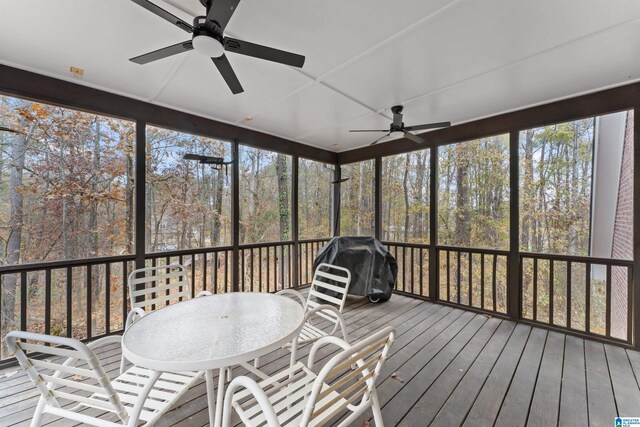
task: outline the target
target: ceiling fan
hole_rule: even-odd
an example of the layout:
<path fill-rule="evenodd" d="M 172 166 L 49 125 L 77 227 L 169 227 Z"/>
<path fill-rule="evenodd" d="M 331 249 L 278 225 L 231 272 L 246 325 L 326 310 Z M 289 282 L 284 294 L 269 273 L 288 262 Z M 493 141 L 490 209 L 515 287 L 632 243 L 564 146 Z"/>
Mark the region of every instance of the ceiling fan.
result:
<path fill-rule="evenodd" d="M 402 116 L 403 106 L 401 105 L 390 107 L 393 114 L 393 120 L 388 130 L 351 130 L 348 132 L 383 132 L 387 134 L 373 141 L 370 145 L 376 144 L 388 136 L 402 136 L 407 138 L 416 143 L 425 143 L 424 139 L 410 132 L 413 131 L 417 131 L 447 127 L 451 126 L 451 122 L 438 122 L 412 126 L 405 126 L 402 120 L 403 114 Z"/>
<path fill-rule="evenodd" d="M 183 30 L 193 34 L 192 39 L 138 56 L 130 59 L 133 63 L 144 64 L 192 50 L 211 58 L 213 62 L 234 95 L 244 91 L 233 69 L 224 52 L 227 51 L 301 68 L 306 58 L 301 55 L 224 36 L 224 30 L 241 0 L 200 0 L 206 11 L 206 16 L 199 16 L 193 19 L 193 26 L 147 0 L 132 0 L 132 1 Z"/>

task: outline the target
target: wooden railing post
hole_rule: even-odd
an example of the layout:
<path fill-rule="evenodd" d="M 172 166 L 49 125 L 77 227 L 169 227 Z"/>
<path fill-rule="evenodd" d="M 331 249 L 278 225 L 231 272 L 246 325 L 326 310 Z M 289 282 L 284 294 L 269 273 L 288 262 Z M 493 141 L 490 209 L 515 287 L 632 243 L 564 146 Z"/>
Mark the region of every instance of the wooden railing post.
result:
<path fill-rule="evenodd" d="M 508 259 L 507 290 L 507 312 L 512 320 L 516 320 L 520 319 L 521 309 L 520 257 L 519 254 L 519 131 L 512 131 L 510 134 L 510 166 L 509 170 L 510 194 L 510 251 Z"/>

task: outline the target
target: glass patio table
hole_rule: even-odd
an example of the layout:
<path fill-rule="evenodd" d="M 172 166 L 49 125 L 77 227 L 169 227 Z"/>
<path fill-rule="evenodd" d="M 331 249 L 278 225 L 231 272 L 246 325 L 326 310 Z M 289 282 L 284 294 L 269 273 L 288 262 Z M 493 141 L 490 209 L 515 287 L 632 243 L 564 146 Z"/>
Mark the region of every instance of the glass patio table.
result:
<path fill-rule="evenodd" d="M 125 358 L 137 366 L 164 372 L 205 371 L 210 422 L 210 426 L 220 426 L 226 376 L 226 368 L 241 364 L 249 366 L 247 362 L 280 348 L 297 337 L 303 325 L 304 313 L 302 306 L 295 301 L 286 297 L 267 293 L 230 293 L 197 298 L 171 305 L 149 313 L 129 327 L 123 336 L 122 349 Z M 214 403 L 214 390 L 213 373 L 215 369 L 219 371 L 217 394 Z"/>

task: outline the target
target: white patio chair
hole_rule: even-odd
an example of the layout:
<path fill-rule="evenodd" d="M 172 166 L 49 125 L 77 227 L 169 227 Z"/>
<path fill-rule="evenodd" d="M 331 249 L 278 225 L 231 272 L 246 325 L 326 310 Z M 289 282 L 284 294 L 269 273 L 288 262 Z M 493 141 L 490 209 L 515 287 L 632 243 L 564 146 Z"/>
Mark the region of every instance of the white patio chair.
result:
<path fill-rule="evenodd" d="M 168 305 L 173 302 L 188 300 L 190 296 L 190 290 L 188 278 L 185 267 L 179 264 L 173 264 L 137 269 L 131 272 L 128 277 L 128 286 L 131 306 L 131 310 L 127 316 L 125 330 L 132 323 L 153 309 Z M 207 291 L 202 291 L 195 296 L 197 297 L 213 295 Z"/>
<path fill-rule="evenodd" d="M 311 343 L 323 337 L 334 335 L 340 327 L 344 341 L 349 342 L 345 322 L 342 315 L 351 279 L 351 272 L 345 268 L 323 263 L 316 267 L 307 299 L 298 291 L 291 289 L 280 290 L 277 294 L 291 296 L 299 300 L 306 312 L 303 328 L 296 340 L 286 346 L 294 355 L 293 359 L 299 346 Z M 316 320 L 327 320 L 333 324 L 333 329 L 328 333 L 313 324 Z M 254 368 L 259 368 L 259 358 L 254 361 Z M 322 290 L 332 293 L 337 296 L 328 295 Z"/>
<path fill-rule="evenodd" d="M 223 412 L 223 427 L 231 427 L 232 406 L 246 426 L 258 426 L 279 427 L 288 426 L 303 427 L 324 425 L 347 410 L 351 412 L 346 419 L 339 424 L 340 427 L 351 425 L 364 411 L 371 407 L 376 427 L 383 427 L 383 421 L 375 384 L 395 336 L 395 328 L 386 327 L 354 345 L 350 345 L 337 337 L 329 336 L 321 338 L 313 345 L 310 353 L 308 367 L 300 362 L 289 368 L 258 383 L 247 377 L 241 376 L 233 380 L 226 391 Z M 316 354 L 319 348 L 326 344 L 333 344 L 343 349 L 326 363 L 317 375 L 312 371 Z"/>
<path fill-rule="evenodd" d="M 48 414 L 95 426 L 104 427 L 124 426 L 135 427 L 141 421 L 146 425 L 152 425 L 185 393 L 196 378 L 194 373 L 180 374 L 162 373 L 133 366 L 113 380 L 109 379 L 93 349 L 103 345 L 122 341 L 120 336 L 110 336 L 92 342 L 86 345 L 75 339 L 15 331 L 7 334 L 6 339 L 9 349 L 15 356 L 41 394 L 31 423 L 32 427 L 41 426 L 43 414 Z M 93 416 L 89 413 L 80 411 L 87 408 L 92 408 L 113 414 L 118 421 L 111 421 Z M 27 352 L 39 352 L 37 359 Z"/>
<path fill-rule="evenodd" d="M 188 300 L 190 296 L 190 288 L 186 268 L 179 264 L 171 264 L 152 267 L 147 267 L 134 270 L 130 273 L 127 280 L 131 309 L 128 314 L 125 324 L 125 331 L 133 323 L 149 312 L 172 303 Z M 213 295 L 208 291 L 200 291 L 195 298 Z M 123 372 L 126 360 L 122 355 L 121 360 L 120 372 Z M 198 372 L 198 377 L 202 376 L 204 372 Z"/>

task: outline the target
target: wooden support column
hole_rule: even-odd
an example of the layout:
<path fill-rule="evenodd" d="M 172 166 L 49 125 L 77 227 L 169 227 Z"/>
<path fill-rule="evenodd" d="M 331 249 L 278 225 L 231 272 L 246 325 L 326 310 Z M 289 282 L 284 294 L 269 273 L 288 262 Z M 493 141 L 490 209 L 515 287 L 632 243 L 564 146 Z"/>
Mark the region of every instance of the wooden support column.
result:
<path fill-rule="evenodd" d="M 633 346 L 640 351 L 640 107 L 634 108 L 634 125 L 633 172 L 633 275 L 633 295 L 629 295 L 628 298 L 633 298 L 632 303 L 632 312 L 627 315 L 633 317 Z"/>
<path fill-rule="evenodd" d="M 146 234 L 145 213 L 147 208 L 146 203 L 146 122 L 138 120 L 136 124 L 135 149 L 135 179 L 134 183 L 135 191 L 135 216 L 134 220 L 135 226 L 135 240 L 134 244 L 135 252 L 135 269 L 144 268 L 145 264 L 146 242 Z"/>
<path fill-rule="evenodd" d="M 510 134 L 510 166 L 509 170 L 510 194 L 510 248 L 507 279 L 507 313 L 512 320 L 519 320 L 521 312 L 521 294 L 520 271 L 519 240 L 519 137 L 519 131 L 512 131 Z"/>
<path fill-rule="evenodd" d="M 241 273 L 239 269 L 240 262 L 239 257 L 240 252 L 239 247 L 240 243 L 239 228 L 240 223 L 239 218 L 240 214 L 239 209 L 239 170 L 240 161 L 239 144 L 238 140 L 234 140 L 233 144 L 234 160 L 232 170 L 232 207 L 231 211 L 232 217 L 232 251 L 233 255 L 231 276 L 232 292 L 239 292 L 239 278 Z"/>
<path fill-rule="evenodd" d="M 430 153 L 429 200 L 429 233 L 430 237 L 429 244 L 429 258 L 428 262 L 429 266 L 429 296 L 431 300 L 436 301 L 440 300 L 439 291 L 439 267 L 437 246 L 438 238 L 437 210 L 438 208 L 438 146 L 432 146 Z"/>
<path fill-rule="evenodd" d="M 295 154 L 292 159 L 292 196 L 291 204 L 292 208 L 291 212 L 292 216 L 292 238 L 293 242 L 292 249 L 290 256 L 292 257 L 292 271 L 290 276 L 292 281 L 289 285 L 296 288 L 301 284 L 298 283 L 299 273 L 299 223 L 299 217 L 298 213 L 299 209 L 299 199 L 298 195 L 299 191 L 299 157 Z"/>
<path fill-rule="evenodd" d="M 341 167 L 339 164 L 335 164 L 334 177 L 334 183 L 332 189 L 333 193 L 332 218 L 332 236 L 334 237 L 340 235 L 340 197 L 341 185 L 340 181 L 341 177 Z"/>
<path fill-rule="evenodd" d="M 382 158 L 377 156 L 374 160 L 374 210 L 375 208 L 374 217 L 374 234 L 376 239 L 381 240 L 382 238 L 382 186 L 381 182 L 382 178 Z"/>

